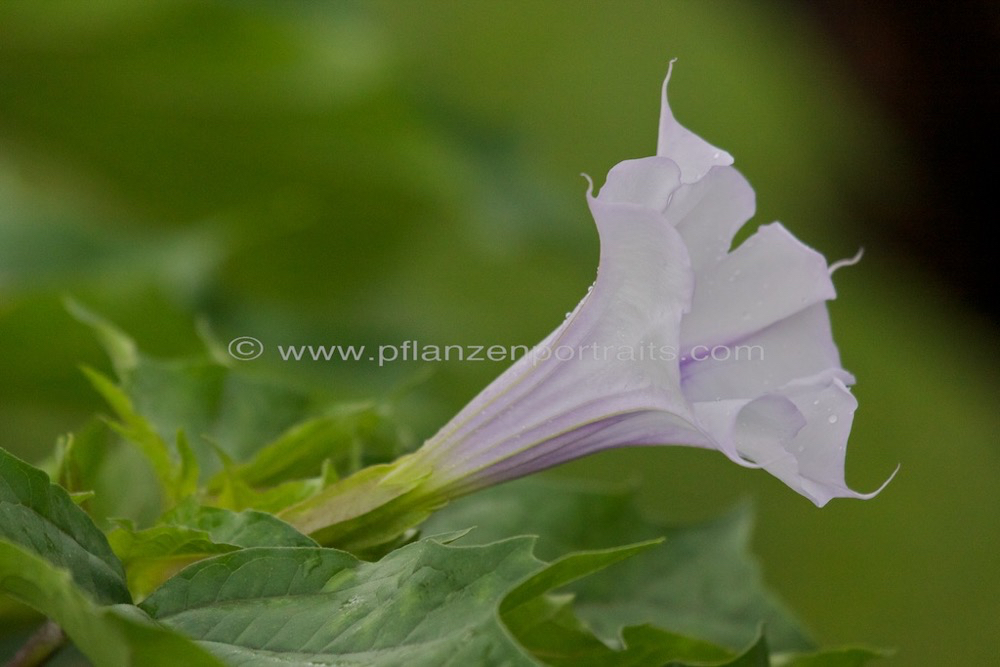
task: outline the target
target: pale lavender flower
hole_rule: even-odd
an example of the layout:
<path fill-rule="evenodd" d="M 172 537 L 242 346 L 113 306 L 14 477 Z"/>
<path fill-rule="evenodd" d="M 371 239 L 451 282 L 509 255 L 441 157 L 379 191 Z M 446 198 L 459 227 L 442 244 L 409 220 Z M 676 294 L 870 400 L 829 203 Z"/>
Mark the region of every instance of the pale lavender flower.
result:
<path fill-rule="evenodd" d="M 779 223 L 767 224 L 735 249 L 729 250 L 735 233 L 754 214 L 755 196 L 747 181 L 732 167 L 733 157 L 678 125 L 666 100 L 668 74 L 663 86 L 657 155 L 616 164 L 596 198 L 591 187 L 586 196 L 600 235 L 600 266 L 595 284 L 567 319 L 530 353 L 517 361 L 476 397 L 418 451 L 397 463 L 384 481 L 422 478 L 419 495 L 443 500 L 609 448 L 637 445 L 684 445 L 716 449 L 741 465 L 763 468 L 821 507 L 833 497 L 871 498 L 846 486 L 844 471 L 846 446 L 857 402 L 848 389 L 855 379 L 841 367 L 824 302 L 835 297 L 830 268 L 822 256 L 798 241 Z"/>

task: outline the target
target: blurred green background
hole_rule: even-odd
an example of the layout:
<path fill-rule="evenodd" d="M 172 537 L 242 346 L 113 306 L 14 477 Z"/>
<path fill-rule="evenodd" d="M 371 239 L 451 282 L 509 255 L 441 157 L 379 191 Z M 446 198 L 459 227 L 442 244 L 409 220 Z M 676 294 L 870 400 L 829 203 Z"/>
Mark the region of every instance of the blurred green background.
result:
<path fill-rule="evenodd" d="M 553 473 L 635 481 L 647 510 L 672 522 L 711 516 L 749 496 L 759 508 L 755 545 L 769 581 L 827 644 L 863 642 L 899 648 L 893 664 L 989 664 L 1000 638 L 1000 579 L 994 567 L 1000 503 L 993 487 L 1000 471 L 994 326 L 941 275 L 928 273 L 872 214 L 904 209 L 920 198 L 920 148 L 849 70 L 840 48 L 798 4 L 771 2 L 376 1 L 363 3 L 127 1 L 3 1 L 0 16 L 0 446 L 36 462 L 102 404 L 77 369 L 79 363 L 108 366 L 91 334 L 66 314 L 61 300 L 69 293 L 131 332 L 146 351 L 162 356 L 198 353 L 200 326 L 221 340 L 252 334 L 270 351 L 242 368 L 355 399 L 407 388 L 403 412 L 419 438 L 428 436 L 502 369 L 503 363 L 397 364 L 285 362 L 273 351 L 277 344 L 534 344 L 559 323 L 594 278 L 598 247 L 579 172 L 601 179 L 613 163 L 654 152 L 659 88 L 669 58 L 678 57 L 670 96 L 680 122 L 731 153 L 758 193 L 758 223 L 778 219 L 832 261 L 866 248 L 862 264 L 839 272 L 832 318 L 844 365 L 856 374 L 859 406 L 848 459 L 848 480 L 855 489 L 873 489 L 900 463 L 901 473 L 879 498 L 868 502 L 836 501 L 820 511 L 764 473 L 740 469 L 712 452 L 667 448 L 606 452 Z M 959 230 L 962 220 L 942 219 L 935 222 Z"/>

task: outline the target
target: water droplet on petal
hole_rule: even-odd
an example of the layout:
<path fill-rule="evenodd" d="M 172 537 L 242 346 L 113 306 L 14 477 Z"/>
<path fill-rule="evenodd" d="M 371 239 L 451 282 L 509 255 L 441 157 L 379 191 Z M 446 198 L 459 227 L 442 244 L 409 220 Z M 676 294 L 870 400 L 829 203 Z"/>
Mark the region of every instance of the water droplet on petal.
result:
<path fill-rule="evenodd" d="M 836 415 L 833 415 L 829 416 L 828 421 L 830 424 L 834 424 L 838 422 L 838 418 Z"/>

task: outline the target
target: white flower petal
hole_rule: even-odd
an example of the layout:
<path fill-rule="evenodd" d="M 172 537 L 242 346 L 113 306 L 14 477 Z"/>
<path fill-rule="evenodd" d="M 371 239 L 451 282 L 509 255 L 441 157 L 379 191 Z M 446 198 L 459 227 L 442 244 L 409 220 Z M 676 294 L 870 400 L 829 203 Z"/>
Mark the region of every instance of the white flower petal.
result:
<path fill-rule="evenodd" d="M 694 345 L 712 346 L 730 344 L 813 305 L 835 297 L 835 292 L 823 257 L 797 240 L 780 224 L 774 223 L 763 227 L 713 267 L 707 267 L 696 276 L 696 284 L 691 313 L 683 320 L 681 333 L 682 351 L 687 356 Z"/>
<path fill-rule="evenodd" d="M 696 275 L 721 261 L 729 251 L 736 232 L 753 216 L 755 209 L 755 194 L 743 176 L 735 168 L 717 167 L 712 169 L 698 182 L 681 186 L 670 197 L 669 205 L 664 212 L 667 220 L 678 229 L 688 249 L 692 267 Z"/>
<path fill-rule="evenodd" d="M 571 428 L 540 439 L 531 447 L 517 449 L 502 458 L 491 458 L 470 462 L 469 466 L 475 473 L 466 475 L 448 487 L 448 491 L 457 495 L 479 488 L 523 476 L 526 470 L 538 471 L 603 450 L 625 446 L 680 444 L 705 448 L 714 448 L 714 443 L 709 437 L 692 431 L 689 423 L 670 413 L 654 410 L 608 415 L 595 422 L 572 424 Z M 524 434 L 533 441 L 540 437 L 536 434 Z"/>
<path fill-rule="evenodd" d="M 689 358 L 681 361 L 683 392 L 689 401 L 695 402 L 737 398 L 752 398 L 773 391 L 798 378 L 811 376 L 840 366 L 839 354 L 831 334 L 829 318 L 825 304 L 821 303 L 812 306 L 727 347 L 698 351 L 697 359 Z M 852 384 L 854 379 L 845 371 L 840 370 L 842 382 Z"/>
<path fill-rule="evenodd" d="M 672 159 L 657 157 L 650 157 L 624 161 L 614 166 L 610 171 L 598 197 L 602 202 L 635 204 L 661 212 L 665 209 L 680 185 L 680 171 L 676 163 Z"/>
<path fill-rule="evenodd" d="M 844 384 L 832 372 L 791 384 L 779 393 L 794 404 L 805 420 L 804 426 L 790 439 L 761 439 L 741 444 L 741 452 L 752 458 L 768 471 L 821 507 L 834 497 L 870 498 L 877 494 L 891 478 L 878 490 L 867 494 L 855 492 L 847 486 L 844 473 L 847 441 L 857 404 L 856 400 Z"/>
<path fill-rule="evenodd" d="M 732 156 L 726 152 L 713 146 L 679 124 L 676 120 L 668 103 L 667 90 L 672 70 L 673 62 L 672 60 L 661 90 L 661 111 L 657 150 L 657 156 L 670 158 L 680 167 L 682 183 L 692 183 L 698 181 L 715 165 L 730 165 L 734 162 Z"/>

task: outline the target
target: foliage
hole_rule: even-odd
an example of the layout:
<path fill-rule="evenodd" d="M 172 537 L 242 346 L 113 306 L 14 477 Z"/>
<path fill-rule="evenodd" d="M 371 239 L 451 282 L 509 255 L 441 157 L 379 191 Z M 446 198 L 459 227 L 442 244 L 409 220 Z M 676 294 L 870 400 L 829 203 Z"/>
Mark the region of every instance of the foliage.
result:
<path fill-rule="evenodd" d="M 423 516 L 402 515 L 377 550 L 322 546 L 273 514 L 331 488 L 334 479 L 373 469 L 365 466 L 405 447 L 401 441 L 386 444 L 384 422 L 392 422 L 390 406 L 330 405 L 288 426 L 282 402 L 256 418 L 267 427 L 238 441 L 226 431 L 219 403 L 171 404 L 179 389 L 208 374 L 232 390 L 233 403 L 262 391 L 275 395 L 292 389 L 246 383 L 239 372 L 209 359 L 168 363 L 150 359 L 119 329 L 75 303 L 73 313 L 92 327 L 111 356 L 118 380 L 83 369 L 115 415 L 106 419 L 118 445 L 102 459 L 91 452 L 101 442 L 84 433 L 66 439 L 53 466 L 56 484 L 42 471 L 0 449 L 0 590 L 56 622 L 74 646 L 51 645 L 48 650 L 78 651 L 95 665 L 221 664 L 456 665 L 759 665 L 771 659 L 814 665 L 861 664 L 879 654 L 858 649 L 791 655 L 816 648 L 794 618 L 767 592 L 746 549 L 750 515 L 746 508 L 702 525 L 666 528 L 643 520 L 626 495 L 557 487 L 536 482 L 511 484 L 466 500 L 438 514 L 418 533 Z M 155 518 L 90 516 L 85 508 L 102 494 L 113 494 L 102 469 L 114 469 L 115 454 L 131 451 L 154 483 L 142 490 L 160 510 Z M 196 444 L 187 442 L 191 424 L 215 424 Z M 159 371 L 157 382 L 136 382 L 150 367 Z M 139 405 L 160 407 L 146 415 L 136 410 Z M 612 567 L 614 579 L 599 575 Z"/>

